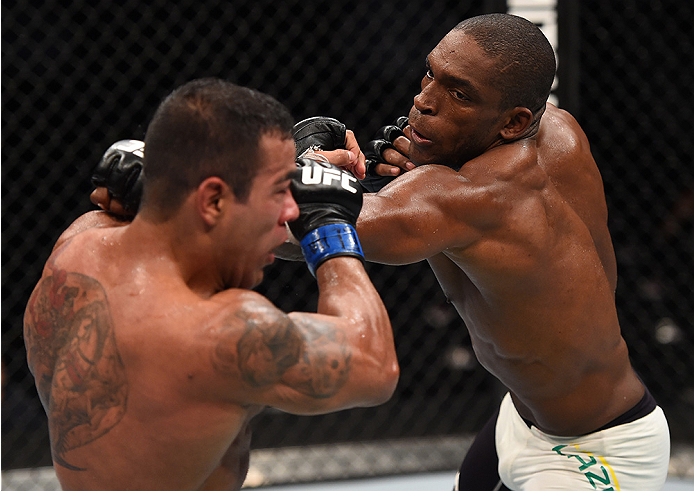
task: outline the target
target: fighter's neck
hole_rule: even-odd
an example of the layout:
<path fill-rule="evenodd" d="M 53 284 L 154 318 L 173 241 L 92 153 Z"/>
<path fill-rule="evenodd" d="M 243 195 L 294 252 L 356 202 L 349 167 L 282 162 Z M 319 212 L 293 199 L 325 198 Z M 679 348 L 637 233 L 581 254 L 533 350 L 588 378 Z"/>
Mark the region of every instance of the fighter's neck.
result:
<path fill-rule="evenodd" d="M 534 138 L 537 134 L 539 130 L 540 126 L 540 122 L 546 108 L 546 104 L 543 104 L 540 109 L 539 109 L 533 113 L 533 118 L 531 122 L 526 129 L 515 137 L 511 139 L 501 139 L 496 146 L 515 142 L 521 140 Z"/>
<path fill-rule="evenodd" d="M 541 117 L 545 109 L 543 105 L 543 108 L 535 113 L 534 113 L 532 122 L 530 124 L 525 130 L 514 137 L 507 139 L 499 137 L 493 144 L 489 146 L 485 152 L 501 146 L 512 144 L 521 141 L 534 139 L 537 135 L 539 131 Z"/>
<path fill-rule="evenodd" d="M 523 140 L 535 139 L 539 131 L 541 118 L 545 111 L 547 105 L 542 105 L 542 107 L 533 114 L 533 120 L 524 131 L 520 133 L 513 138 L 509 139 L 505 139 L 500 137 L 486 149 L 484 153 L 492 149 L 500 146 L 514 143 Z M 459 172 L 465 163 L 463 163 L 457 166 L 453 165 L 443 164 Z"/>

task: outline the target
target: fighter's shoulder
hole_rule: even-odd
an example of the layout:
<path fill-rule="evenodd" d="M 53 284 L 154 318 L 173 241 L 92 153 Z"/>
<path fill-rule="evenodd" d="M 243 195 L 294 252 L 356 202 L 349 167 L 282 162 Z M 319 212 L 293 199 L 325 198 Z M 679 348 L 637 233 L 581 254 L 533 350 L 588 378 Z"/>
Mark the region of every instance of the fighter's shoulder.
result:
<path fill-rule="evenodd" d="M 461 176 L 465 177 L 474 185 L 489 192 L 500 193 L 508 199 L 508 188 L 522 189 L 525 182 L 533 188 L 542 184 L 533 182 L 543 177 L 538 171 L 538 148 L 533 140 L 520 140 L 511 143 L 500 145 L 490 149 L 464 165 L 460 171 Z"/>
<path fill-rule="evenodd" d="M 220 292 L 212 296 L 208 302 L 208 308 L 225 324 L 235 324 L 242 325 L 247 324 L 249 319 L 253 319 L 253 321 L 256 325 L 265 324 L 270 324 L 282 321 L 286 318 L 286 314 L 279 309 L 268 299 L 259 293 L 252 290 L 232 288 Z"/>
<path fill-rule="evenodd" d="M 114 215 L 101 210 L 95 210 L 86 213 L 80 216 L 74 221 L 61 233 L 54 246 L 53 250 L 54 252 L 76 236 L 86 231 L 98 228 L 120 227 L 129 224 L 129 220 L 122 219 Z"/>
<path fill-rule="evenodd" d="M 204 357 L 213 356 L 220 349 L 230 349 L 248 332 L 254 330 L 261 332 L 267 331 L 271 326 L 286 323 L 286 315 L 263 296 L 256 292 L 240 289 L 228 289 L 207 298 L 201 298 L 191 291 L 177 296 L 176 292 L 171 292 L 168 299 L 152 307 L 147 316 L 171 318 L 174 314 L 179 322 L 161 324 L 163 332 L 156 335 L 164 338 L 177 340 L 170 349 L 175 352 L 178 346 L 183 346 L 192 353 L 198 353 Z"/>
<path fill-rule="evenodd" d="M 548 103 L 547 108 L 541 119 L 540 127 L 537 138 L 539 147 L 544 150 L 550 149 L 564 153 L 580 152 L 588 149 L 588 143 L 586 135 L 575 117 L 567 111 Z"/>
<path fill-rule="evenodd" d="M 542 122 L 547 122 L 551 121 L 555 123 L 558 122 L 566 124 L 577 124 L 577 122 L 573 115 L 568 111 L 564 109 L 558 107 L 551 103 L 547 103 L 546 108 L 542 116 Z"/>
<path fill-rule="evenodd" d="M 408 199 L 414 195 L 421 197 L 431 194 L 435 195 L 441 195 L 440 190 L 444 187 L 453 185 L 460 176 L 457 171 L 449 167 L 437 164 L 424 164 L 404 173 L 380 190 L 378 196 L 397 197 L 403 197 Z"/>
<path fill-rule="evenodd" d="M 486 199 L 486 183 L 484 175 L 478 177 L 477 163 L 468 162 L 464 167 L 470 164 L 474 169 L 456 171 L 452 168 L 438 164 L 430 164 L 422 165 L 405 173 L 380 191 L 379 196 L 394 197 L 410 202 L 424 203 L 437 206 L 443 209 L 458 209 L 461 201 L 470 205 L 474 202 Z"/>

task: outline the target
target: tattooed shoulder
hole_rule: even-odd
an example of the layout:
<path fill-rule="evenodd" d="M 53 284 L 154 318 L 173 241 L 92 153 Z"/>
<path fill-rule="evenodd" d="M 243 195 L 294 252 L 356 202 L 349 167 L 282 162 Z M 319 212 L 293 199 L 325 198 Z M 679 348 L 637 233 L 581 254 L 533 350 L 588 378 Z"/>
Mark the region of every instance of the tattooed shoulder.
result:
<path fill-rule="evenodd" d="M 254 387 L 261 387 L 277 382 L 286 369 L 297 363 L 303 342 L 301 334 L 286 314 L 262 301 L 253 300 L 243 302 L 243 307 L 237 310 L 225 319 L 220 327 L 212 358 L 213 365 L 218 372 L 226 375 L 241 376 L 243 381 Z"/>
<path fill-rule="evenodd" d="M 55 262 L 49 262 L 44 275 L 31 296 L 25 314 L 25 336 L 29 365 L 35 377 L 40 397 L 48 415 L 52 450 L 55 461 L 66 467 L 77 470 L 83 469 L 70 464 L 65 460 L 66 453 L 98 439 L 120 422 L 126 410 L 128 387 L 124 366 L 117 348 L 108 300 L 102 285 L 93 278 L 56 267 Z"/>
<path fill-rule="evenodd" d="M 221 374 L 238 377 L 250 387 L 260 388 L 279 383 L 286 385 L 306 395 L 317 398 L 330 397 L 340 389 L 346 381 L 350 370 L 351 351 L 343 331 L 322 317 L 308 315 L 291 317 L 272 306 L 261 303 L 250 303 L 229 317 L 222 327 L 212 357 L 213 366 Z"/>

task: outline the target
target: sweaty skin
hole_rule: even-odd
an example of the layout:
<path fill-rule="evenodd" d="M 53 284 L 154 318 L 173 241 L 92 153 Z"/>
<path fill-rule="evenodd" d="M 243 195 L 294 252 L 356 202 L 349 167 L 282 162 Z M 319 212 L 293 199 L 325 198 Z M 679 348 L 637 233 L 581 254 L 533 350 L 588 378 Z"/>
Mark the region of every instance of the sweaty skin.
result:
<path fill-rule="evenodd" d="M 318 313 L 284 313 L 250 289 L 262 280 L 262 268 L 274 260 L 271 250 L 286 239 L 285 223 L 299 215 L 288 185 L 294 168 L 294 141 L 266 135 L 261 138 L 259 161 L 267 162 L 254 180 L 248 201 L 240 203 L 219 178 L 208 178 L 189 197 L 173 218 L 165 222 L 148 221 L 140 212 L 132 222 L 118 220 L 104 211 L 91 212 L 78 219 L 59 239 L 26 308 L 25 333 L 29 364 L 49 421 L 54 466 L 64 491 L 79 490 L 206 490 L 240 490 L 248 469 L 252 418 L 267 405 L 295 414 L 314 414 L 386 402 L 397 383 L 398 370 L 388 314 L 358 259 L 346 257 L 331 258 L 316 270 L 320 292 Z"/>
<path fill-rule="evenodd" d="M 427 259 L 446 296 L 466 323 L 478 361 L 509 389 L 520 414 L 550 435 L 581 435 L 597 429 L 637 404 L 645 390 L 630 364 L 627 348 L 621 335 L 615 307 L 616 262 L 607 224 L 607 210 L 601 178 L 585 134 L 572 116 L 548 103 L 538 126 L 530 121 L 530 111 L 509 111 L 498 116 L 499 93 L 488 86 L 486 74 L 495 67 L 475 42 L 461 33 L 452 30 L 430 54 L 421 92 L 415 97 L 406 134 L 410 141 L 408 156 L 419 167 L 403 174 L 376 194 L 366 194 L 357 229 L 367 260 L 389 264 L 406 264 Z"/>

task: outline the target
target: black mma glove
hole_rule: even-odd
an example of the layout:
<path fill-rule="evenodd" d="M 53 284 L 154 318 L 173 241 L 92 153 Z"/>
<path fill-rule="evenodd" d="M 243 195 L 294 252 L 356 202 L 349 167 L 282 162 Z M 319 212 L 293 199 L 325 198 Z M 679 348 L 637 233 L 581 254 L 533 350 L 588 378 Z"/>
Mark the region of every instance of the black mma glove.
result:
<path fill-rule="evenodd" d="M 377 131 L 372 140 L 367 143 L 364 150 L 364 154 L 366 158 L 366 178 L 361 182 L 367 192 L 377 192 L 398 176 L 381 176 L 375 173 L 375 167 L 380 163 L 386 163 L 383 155 L 383 151 L 389 148 L 395 149 L 393 142 L 398 136 L 404 136 L 403 129 L 408 125 L 408 117 L 402 115 L 391 125 L 387 125 L 382 127 Z"/>
<path fill-rule="evenodd" d="M 295 124 L 292 131 L 296 146 L 296 154 L 297 158 L 301 157 L 307 150 L 321 150 L 330 151 L 345 148 L 346 126 L 337 120 L 329 117 L 318 116 L 303 120 Z"/>
<path fill-rule="evenodd" d="M 110 198 L 120 202 L 126 212 L 135 214 L 138 210 L 142 194 L 142 176 L 144 153 L 144 142 L 137 140 L 121 140 L 109 147 L 96 167 L 91 178 L 92 184 L 96 187 L 106 187 Z"/>
<path fill-rule="evenodd" d="M 349 173 L 332 164 L 303 158 L 297 160 L 298 169 L 293 177 L 290 187 L 294 198 L 298 205 L 301 214 L 296 220 L 289 223 L 290 230 L 300 242 L 303 253 L 311 274 L 315 276 L 315 271 L 327 259 L 337 256 L 348 256 L 360 258 L 363 262 L 363 253 L 355 230 L 356 222 L 362 206 L 363 192 L 359 181 Z"/>

